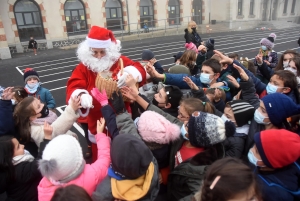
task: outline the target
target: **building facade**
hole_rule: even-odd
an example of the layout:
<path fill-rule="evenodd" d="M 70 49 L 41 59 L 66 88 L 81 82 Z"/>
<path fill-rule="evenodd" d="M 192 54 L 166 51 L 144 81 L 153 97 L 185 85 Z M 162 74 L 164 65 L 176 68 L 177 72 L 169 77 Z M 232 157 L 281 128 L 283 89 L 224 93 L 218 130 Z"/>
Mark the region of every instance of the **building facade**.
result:
<path fill-rule="evenodd" d="M 180 26 L 186 27 L 188 21 L 193 20 L 200 24 L 208 24 L 215 20 L 217 23 L 222 22 L 229 23 L 231 27 L 238 25 L 236 24 L 255 23 L 262 21 L 279 20 L 288 20 L 295 21 L 299 15 L 300 1 L 294 0 L 185 0 L 0 0 L 0 59 L 10 58 L 12 53 L 28 51 L 27 47 L 30 36 L 32 36 L 37 40 L 41 49 L 49 49 L 70 44 L 70 38 L 73 43 L 79 43 L 93 25 L 105 27 L 112 30 L 116 33 L 133 33 L 146 28 L 158 29 L 159 27 Z"/>

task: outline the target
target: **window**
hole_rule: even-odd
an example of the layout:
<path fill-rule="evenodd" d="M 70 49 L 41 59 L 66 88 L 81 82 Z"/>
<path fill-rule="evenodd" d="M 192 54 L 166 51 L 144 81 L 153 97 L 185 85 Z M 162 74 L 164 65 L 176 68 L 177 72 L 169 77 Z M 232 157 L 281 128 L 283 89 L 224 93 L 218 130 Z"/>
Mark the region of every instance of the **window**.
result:
<path fill-rule="evenodd" d="M 193 15 L 192 19 L 197 23 L 195 24 L 202 24 L 202 1 L 200 0 L 194 0 L 193 3 L 192 11 Z"/>
<path fill-rule="evenodd" d="M 149 27 L 153 27 L 154 25 L 154 13 L 153 4 L 151 0 L 141 0 L 140 3 L 140 18 L 141 26 L 142 28 L 146 26 Z"/>
<path fill-rule="evenodd" d="M 250 13 L 248 14 L 253 15 L 254 15 L 254 0 L 250 0 Z"/>
<path fill-rule="evenodd" d="M 119 0 L 107 0 L 106 3 L 105 7 L 106 11 L 106 14 L 107 28 L 111 30 L 118 30 L 123 29 L 123 11 L 121 5 L 122 5 Z"/>
<path fill-rule="evenodd" d="M 284 6 L 283 13 L 286 14 L 287 12 L 287 10 L 288 0 L 284 0 Z"/>
<path fill-rule="evenodd" d="M 84 34 L 87 33 L 87 27 L 85 10 L 83 5 L 81 1 L 77 0 L 67 0 L 64 5 L 64 9 L 66 22 L 67 31 L 68 35 Z"/>
<path fill-rule="evenodd" d="M 242 15 L 242 0 L 238 0 L 238 15 Z"/>
<path fill-rule="evenodd" d="M 180 24 L 180 7 L 179 0 L 169 0 L 168 10 L 169 16 L 169 23 L 170 25 L 175 24 Z"/>
<path fill-rule="evenodd" d="M 14 8 L 14 13 L 17 25 L 20 41 L 28 41 L 31 36 L 35 38 L 36 39 L 43 39 L 45 38 L 43 26 L 40 12 L 39 7 L 34 1 L 26 0 L 20 0 L 15 3 Z"/>
<path fill-rule="evenodd" d="M 291 13 L 293 13 L 294 15 L 295 11 L 294 13 L 295 9 L 296 0 L 293 0 L 292 4 Z"/>

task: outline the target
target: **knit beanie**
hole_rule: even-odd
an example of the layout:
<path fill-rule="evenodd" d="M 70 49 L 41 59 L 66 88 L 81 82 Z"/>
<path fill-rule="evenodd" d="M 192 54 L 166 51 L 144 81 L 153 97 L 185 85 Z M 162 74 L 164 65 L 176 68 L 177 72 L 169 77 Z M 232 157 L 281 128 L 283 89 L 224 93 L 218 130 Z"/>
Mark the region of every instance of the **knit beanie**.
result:
<path fill-rule="evenodd" d="M 189 43 L 185 43 L 185 46 L 186 50 L 192 50 L 196 52 L 197 54 L 198 52 L 198 50 L 195 44 L 191 42 Z"/>
<path fill-rule="evenodd" d="M 214 39 L 210 38 L 206 41 L 206 42 L 205 46 L 209 49 L 214 47 L 214 41 L 215 43 Z"/>
<path fill-rule="evenodd" d="M 145 174 L 153 158 L 152 152 L 150 150 L 143 141 L 134 136 L 130 134 L 119 134 L 113 141 L 111 147 L 111 158 L 112 166 L 113 170 L 123 175 L 129 179 L 135 179 Z"/>
<path fill-rule="evenodd" d="M 273 49 L 275 40 L 276 39 L 276 35 L 275 33 L 271 33 L 269 36 L 269 37 L 261 39 L 260 44 L 266 46 L 269 50 L 272 49 Z"/>
<path fill-rule="evenodd" d="M 268 167 L 273 168 L 281 168 L 291 164 L 296 161 L 300 156 L 300 136 L 292 132 L 282 129 L 278 130 L 273 129 L 267 130 L 255 134 L 254 138 L 255 144 L 264 164 Z"/>
<path fill-rule="evenodd" d="M 151 51 L 147 49 L 145 50 L 143 50 L 142 55 L 142 60 L 147 61 L 149 61 L 154 58 L 154 53 Z"/>
<path fill-rule="evenodd" d="M 215 115 L 203 112 L 198 112 L 201 113 L 197 116 L 192 116 L 189 121 L 188 124 L 188 136 L 190 142 L 192 146 L 199 147 L 210 147 L 218 143 L 222 142 L 227 138 L 225 137 L 233 136 L 235 132 L 235 126 L 232 122 L 228 121 L 224 122 L 221 118 Z"/>
<path fill-rule="evenodd" d="M 248 124 L 248 120 L 249 121 L 253 118 L 255 110 L 255 108 L 246 101 L 242 100 L 234 100 L 227 103 L 228 104 L 231 106 L 236 122 L 238 127 L 240 127 L 246 124 Z"/>
<path fill-rule="evenodd" d="M 300 113 L 300 107 L 296 104 L 295 104 L 291 98 L 284 94 L 278 93 L 272 93 L 274 94 L 269 94 L 264 97 L 261 99 L 263 102 L 267 112 L 269 118 L 272 124 L 279 128 L 281 127 L 283 122 L 289 117 Z"/>
<path fill-rule="evenodd" d="M 24 72 L 24 76 L 23 74 L 25 84 L 27 84 L 27 82 L 29 79 L 30 78 L 36 78 L 38 81 L 39 83 L 40 81 L 38 73 L 33 69 L 31 68 L 26 68 Z"/>
<path fill-rule="evenodd" d="M 149 142 L 154 142 L 160 144 L 168 144 L 173 141 L 174 141 L 180 137 L 180 127 L 175 124 L 172 124 L 171 122 L 161 115 L 155 112 L 151 111 L 146 111 L 144 112 L 143 112 L 139 119 L 137 123 L 137 126 L 139 133 L 144 141 Z"/>
<path fill-rule="evenodd" d="M 66 183 L 76 178 L 81 174 L 84 169 L 85 165 L 85 161 L 83 158 L 82 149 L 78 141 L 75 137 L 66 134 L 64 135 L 60 135 L 52 139 L 47 145 L 43 153 L 42 158 L 39 162 L 39 168 L 42 175 L 46 177 L 51 181 L 62 183 Z"/>
<path fill-rule="evenodd" d="M 170 86 L 165 86 L 165 91 L 167 95 L 168 103 L 172 104 L 171 105 L 171 108 L 178 108 L 178 107 L 180 104 L 181 99 L 183 95 L 182 91 L 177 86 L 169 85 Z"/>

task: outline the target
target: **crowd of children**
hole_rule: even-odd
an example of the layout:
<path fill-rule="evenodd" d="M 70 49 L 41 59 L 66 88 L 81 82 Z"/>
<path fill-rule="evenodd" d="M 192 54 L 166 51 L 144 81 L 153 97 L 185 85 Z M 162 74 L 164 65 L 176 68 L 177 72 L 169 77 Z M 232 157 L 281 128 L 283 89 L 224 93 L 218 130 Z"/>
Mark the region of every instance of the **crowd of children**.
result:
<path fill-rule="evenodd" d="M 245 58 L 239 59 L 237 54 L 227 55 L 214 49 L 215 40 L 211 38 L 203 42 L 197 31 L 195 22 L 191 22 L 185 32 L 185 51 L 174 55 L 175 65 L 165 70 L 151 50 L 144 50 L 141 55 L 141 59 L 147 73 L 147 82 L 138 89 L 136 77 L 128 74 L 124 86 L 109 98 L 105 90 L 92 89 L 90 93 L 101 106 L 102 118 L 97 120 L 96 134 L 93 142 L 97 145 L 97 159 L 91 163 L 86 161 L 76 134 L 69 130 L 78 119 L 82 108 L 80 97 L 76 96 L 70 99 L 69 104 L 59 117 L 55 112 L 55 101 L 49 90 L 43 88 L 38 73 L 33 69 L 27 68 L 24 73 L 25 86 L 1 88 L 0 115 L 0 193 L 6 193 L 6 200 L 23 201 L 61 201 L 65 200 L 122 201 L 132 200 L 151 201 L 170 200 L 191 201 L 219 201 L 240 200 L 263 201 L 300 201 L 300 93 L 300 55 L 296 51 L 287 50 L 279 57 L 274 49 L 276 36 L 273 32 L 267 37 L 260 40 L 258 53 L 253 62 Z M 130 101 L 130 111 L 124 102 L 125 98 Z"/>

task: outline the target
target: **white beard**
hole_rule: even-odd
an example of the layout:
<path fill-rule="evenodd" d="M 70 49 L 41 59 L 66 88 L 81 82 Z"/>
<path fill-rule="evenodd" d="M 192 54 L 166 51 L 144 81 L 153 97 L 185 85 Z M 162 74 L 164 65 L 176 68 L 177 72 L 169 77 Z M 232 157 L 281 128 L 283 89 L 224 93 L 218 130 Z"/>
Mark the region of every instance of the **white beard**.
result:
<path fill-rule="evenodd" d="M 88 45 L 86 40 L 79 44 L 77 51 L 77 56 L 80 61 L 90 70 L 97 73 L 105 71 L 110 69 L 115 62 L 117 62 L 121 55 L 120 53 L 121 47 L 118 43 L 116 44 L 112 43 L 112 45 L 108 48 L 106 48 L 106 55 L 100 59 L 94 57 L 92 52 L 89 46 Z"/>

